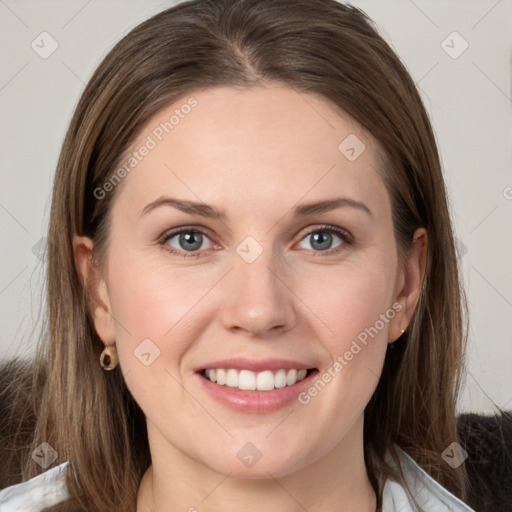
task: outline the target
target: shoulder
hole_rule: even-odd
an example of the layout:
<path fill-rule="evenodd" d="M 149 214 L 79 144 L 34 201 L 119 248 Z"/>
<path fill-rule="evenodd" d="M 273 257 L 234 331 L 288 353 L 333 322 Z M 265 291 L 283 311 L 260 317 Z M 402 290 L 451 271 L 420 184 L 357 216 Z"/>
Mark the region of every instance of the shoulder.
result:
<path fill-rule="evenodd" d="M 386 480 L 383 491 L 383 512 L 414 512 L 411 493 L 423 512 L 474 512 L 474 510 L 448 491 L 429 475 L 404 451 L 396 445 L 407 486 L 405 487 L 398 483 L 390 480 Z M 395 468 L 395 463 L 388 454 L 387 461 Z"/>
<path fill-rule="evenodd" d="M 41 511 L 45 508 L 55 505 L 65 500 L 69 497 L 66 483 L 66 470 L 69 462 L 65 462 L 25 482 L 5 488 L 0 493 L 0 512 L 12 512 L 16 511 L 33 512 L 37 512 Z"/>

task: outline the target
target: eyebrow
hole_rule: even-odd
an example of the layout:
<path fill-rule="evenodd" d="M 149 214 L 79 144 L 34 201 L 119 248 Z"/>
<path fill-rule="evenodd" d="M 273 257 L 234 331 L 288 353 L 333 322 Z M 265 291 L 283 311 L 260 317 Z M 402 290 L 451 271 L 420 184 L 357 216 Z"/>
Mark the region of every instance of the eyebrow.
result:
<path fill-rule="evenodd" d="M 146 205 L 141 212 L 140 216 L 144 215 L 162 206 L 172 207 L 189 214 L 220 220 L 226 220 L 227 217 L 224 211 L 221 211 L 210 205 L 203 203 L 167 197 L 161 197 L 156 200 Z M 374 217 L 368 206 L 362 202 L 350 198 L 340 197 L 316 202 L 299 205 L 293 211 L 294 217 L 304 217 L 316 214 L 324 213 L 342 207 L 348 207 L 357 209 L 366 213 L 371 217 Z"/>

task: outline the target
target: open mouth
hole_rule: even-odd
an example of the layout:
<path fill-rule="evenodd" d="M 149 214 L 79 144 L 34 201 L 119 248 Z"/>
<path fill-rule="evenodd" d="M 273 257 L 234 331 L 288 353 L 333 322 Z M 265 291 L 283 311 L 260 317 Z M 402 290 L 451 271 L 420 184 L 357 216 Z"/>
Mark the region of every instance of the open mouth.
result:
<path fill-rule="evenodd" d="M 289 369 L 265 370 L 258 372 L 247 370 L 217 368 L 215 369 L 203 369 L 198 372 L 203 378 L 218 385 L 225 386 L 243 391 L 271 391 L 282 388 L 291 387 L 318 372 L 317 368 L 303 369 Z"/>

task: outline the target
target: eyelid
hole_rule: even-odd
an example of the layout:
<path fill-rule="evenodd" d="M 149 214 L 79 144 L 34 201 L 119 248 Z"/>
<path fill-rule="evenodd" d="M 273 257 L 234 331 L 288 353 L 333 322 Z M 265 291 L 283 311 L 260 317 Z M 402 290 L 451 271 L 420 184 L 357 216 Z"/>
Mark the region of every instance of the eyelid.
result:
<path fill-rule="evenodd" d="M 349 231 L 341 227 L 327 224 L 313 224 L 301 230 L 301 234 L 299 237 L 299 241 L 311 234 L 318 231 L 323 231 L 332 232 L 339 235 L 345 239 L 349 242 L 353 242 L 353 237 Z"/>

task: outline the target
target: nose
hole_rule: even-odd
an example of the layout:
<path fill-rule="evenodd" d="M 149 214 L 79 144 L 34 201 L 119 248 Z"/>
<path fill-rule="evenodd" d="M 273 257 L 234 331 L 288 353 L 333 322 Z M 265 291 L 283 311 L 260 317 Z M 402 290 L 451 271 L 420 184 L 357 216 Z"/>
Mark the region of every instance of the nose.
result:
<path fill-rule="evenodd" d="M 234 256 L 234 267 L 226 278 L 225 287 L 223 291 L 222 309 L 220 314 L 222 323 L 225 328 L 237 334 L 268 339 L 281 334 L 294 326 L 296 322 L 296 307 L 298 299 L 293 292 L 288 273 L 283 269 L 277 269 L 272 259 L 271 251 L 265 251 L 252 263 L 247 262 L 236 254 Z"/>

